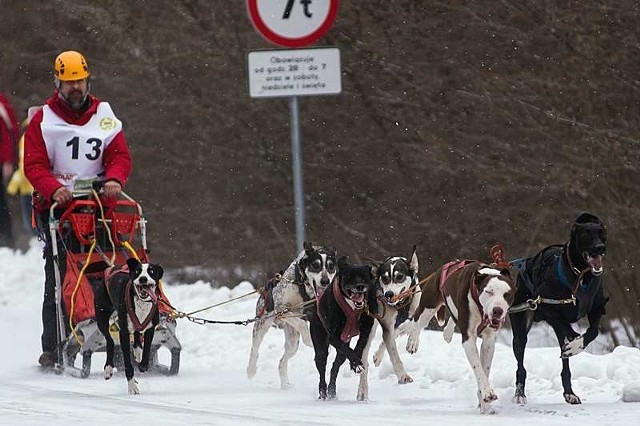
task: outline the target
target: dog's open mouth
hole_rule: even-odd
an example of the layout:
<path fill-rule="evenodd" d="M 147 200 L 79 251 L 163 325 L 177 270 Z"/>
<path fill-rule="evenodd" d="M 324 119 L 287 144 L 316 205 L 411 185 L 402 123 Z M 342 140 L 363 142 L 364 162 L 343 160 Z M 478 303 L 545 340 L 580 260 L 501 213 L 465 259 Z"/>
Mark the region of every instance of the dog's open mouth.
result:
<path fill-rule="evenodd" d="M 329 285 L 328 284 L 326 285 L 319 284 L 318 286 L 317 284 L 313 290 L 317 299 L 320 299 Z"/>
<path fill-rule="evenodd" d="M 384 292 L 384 293 L 383 297 L 386 304 L 390 306 L 394 306 L 405 299 L 406 295 L 402 294 L 406 292 L 404 286 L 399 292 L 389 291 Z"/>
<path fill-rule="evenodd" d="M 490 318 L 486 316 L 485 317 L 485 323 L 491 328 L 495 330 L 496 330 L 500 329 L 503 325 L 505 321 L 506 317 L 501 317 L 495 316 Z"/>
<path fill-rule="evenodd" d="M 349 290 L 347 290 L 347 295 L 349 299 L 353 302 L 355 307 L 359 309 L 363 308 L 365 304 L 365 296 L 366 292 L 361 292 Z"/>
<path fill-rule="evenodd" d="M 153 303 L 157 303 L 156 289 L 156 285 L 139 285 L 135 287 L 137 288 L 139 298 L 143 301 L 150 301 Z"/>
<path fill-rule="evenodd" d="M 588 264 L 590 265 L 592 274 L 596 275 L 600 275 L 603 272 L 602 255 L 599 254 L 595 255 L 590 255 L 589 253 L 585 252 L 584 256 Z"/>

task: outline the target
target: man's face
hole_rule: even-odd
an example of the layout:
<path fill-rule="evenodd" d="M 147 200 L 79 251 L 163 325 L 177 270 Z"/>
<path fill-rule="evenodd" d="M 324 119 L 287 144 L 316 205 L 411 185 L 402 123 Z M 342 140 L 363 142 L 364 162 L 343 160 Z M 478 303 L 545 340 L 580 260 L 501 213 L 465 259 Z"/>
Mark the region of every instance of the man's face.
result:
<path fill-rule="evenodd" d="M 67 101 L 73 109 L 80 109 L 84 103 L 85 100 L 88 93 L 88 83 L 87 79 L 80 79 L 82 80 L 66 81 L 61 81 L 59 91 Z"/>

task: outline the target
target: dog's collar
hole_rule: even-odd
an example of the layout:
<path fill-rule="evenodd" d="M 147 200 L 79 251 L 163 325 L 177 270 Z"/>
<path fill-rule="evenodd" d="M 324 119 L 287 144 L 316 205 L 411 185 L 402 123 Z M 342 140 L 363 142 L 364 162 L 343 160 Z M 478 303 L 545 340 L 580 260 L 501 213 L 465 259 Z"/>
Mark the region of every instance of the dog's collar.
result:
<path fill-rule="evenodd" d="M 572 273 L 576 276 L 581 274 L 581 272 L 578 268 L 574 266 L 570 256 L 570 242 L 567 242 L 564 248 L 564 253 L 567 264 Z"/>
<path fill-rule="evenodd" d="M 156 312 L 157 308 L 157 302 L 155 303 L 152 301 L 153 306 L 149 313 L 142 323 L 140 321 L 136 314 L 132 299 L 133 298 L 131 286 L 134 285 L 131 279 L 129 279 L 126 286 L 125 291 L 125 296 L 127 312 L 135 330 L 139 332 L 144 330 L 149 324 L 153 318 Z"/>
<path fill-rule="evenodd" d="M 557 274 L 563 285 L 571 290 L 574 297 L 577 293 L 582 286 L 586 274 L 591 271 L 591 267 L 587 266 L 583 271 L 574 266 L 570 258 L 569 250 L 570 242 L 567 242 L 564 248 L 564 256 L 558 258 L 557 265 Z M 563 257 L 566 261 L 569 269 L 574 277 L 574 281 L 569 280 L 564 271 L 565 269 L 562 264 Z"/>
<path fill-rule="evenodd" d="M 344 295 L 340 288 L 339 282 L 336 282 L 332 285 L 333 289 L 333 295 L 340 308 L 345 314 L 347 321 L 341 333 L 340 337 L 343 342 L 348 342 L 353 337 L 359 335 L 359 330 L 357 324 L 361 314 L 366 307 L 366 302 L 364 308 L 356 308 L 350 300 Z"/>

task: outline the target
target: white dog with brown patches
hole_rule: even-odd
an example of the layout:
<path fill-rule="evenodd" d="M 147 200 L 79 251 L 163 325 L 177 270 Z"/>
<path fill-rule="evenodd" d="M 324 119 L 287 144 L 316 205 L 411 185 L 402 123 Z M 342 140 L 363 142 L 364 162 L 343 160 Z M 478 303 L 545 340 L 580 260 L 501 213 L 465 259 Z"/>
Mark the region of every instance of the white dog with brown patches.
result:
<path fill-rule="evenodd" d="M 445 307 L 451 315 L 444 332 L 445 341 L 450 342 L 455 324 L 459 327 L 462 337 L 462 344 L 477 381 L 479 408 L 481 413 L 495 413 L 489 404 L 498 397 L 489 384 L 489 375 L 494 352 L 497 332 L 504 323 L 506 315 L 514 297 L 514 284 L 507 269 L 499 270 L 481 262 L 464 260 L 447 263 L 421 282 L 421 292 L 416 294 L 412 301 L 409 313 L 409 319 L 399 326 L 399 333 L 409 335 L 406 348 L 408 352 L 415 353 L 418 349 L 421 330 L 428 325 L 431 319 L 437 314 L 441 326 L 444 321 Z M 476 341 L 479 336 L 483 338 L 479 354 Z"/>

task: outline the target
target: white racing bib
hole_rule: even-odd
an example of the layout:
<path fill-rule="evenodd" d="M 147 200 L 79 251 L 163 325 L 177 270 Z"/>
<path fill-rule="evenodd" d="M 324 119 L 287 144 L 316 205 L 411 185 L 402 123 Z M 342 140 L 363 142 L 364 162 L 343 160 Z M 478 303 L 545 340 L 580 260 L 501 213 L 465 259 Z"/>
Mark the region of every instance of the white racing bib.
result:
<path fill-rule="evenodd" d="M 43 106 L 43 117 L 41 128 L 49 159 L 52 166 L 52 173 L 61 184 L 72 190 L 76 181 L 95 179 L 104 176 L 103 155 L 104 151 L 122 129 L 122 123 L 115 116 L 109 104 L 101 101 L 96 112 L 85 125 L 81 126 L 68 123 L 54 113 L 48 105 Z"/>

